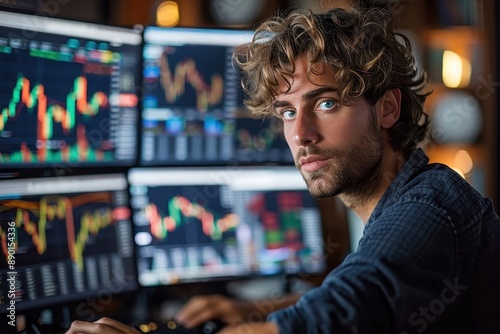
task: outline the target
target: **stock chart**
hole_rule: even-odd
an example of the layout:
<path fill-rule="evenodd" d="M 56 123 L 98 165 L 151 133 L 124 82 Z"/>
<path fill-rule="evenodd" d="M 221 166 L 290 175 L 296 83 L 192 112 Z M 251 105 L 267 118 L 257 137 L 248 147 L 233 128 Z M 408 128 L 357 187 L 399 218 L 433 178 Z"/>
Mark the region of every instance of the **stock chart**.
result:
<path fill-rule="evenodd" d="M 11 199 L 0 199 L 0 242 L 2 251 L 0 256 L 0 313 L 11 298 L 7 298 L 8 286 L 5 277 L 16 275 L 15 297 L 17 310 L 35 308 L 39 306 L 56 305 L 63 302 L 80 298 L 104 289 L 114 289 L 117 285 L 124 289 L 128 286 L 133 287 L 134 281 L 126 282 L 126 276 L 135 277 L 135 269 L 132 261 L 133 251 L 131 244 L 131 215 L 126 194 L 119 191 L 94 191 L 79 193 L 66 193 L 62 192 L 50 194 L 11 196 Z M 8 266 L 8 251 L 14 247 L 15 266 Z M 60 185 L 56 181 L 52 181 L 52 190 Z M 76 180 L 66 186 L 75 184 Z M 16 181 L 18 185 L 24 181 Z"/>
<path fill-rule="evenodd" d="M 135 129 L 138 119 L 135 66 L 129 62 L 139 57 L 140 44 L 120 45 L 104 40 L 96 41 L 62 32 L 58 34 L 41 32 L 32 32 L 29 39 L 25 39 L 26 31 L 3 27 L 0 22 L 0 33 L 9 43 L 0 47 L 0 61 L 3 65 L 0 71 L 2 78 L 0 85 L 0 164 L 4 166 L 45 166 L 60 162 L 88 165 L 126 165 L 134 162 L 136 154 Z M 68 23 L 70 32 L 72 27 L 77 31 L 78 23 Z M 137 33 L 127 32 L 132 36 Z"/>

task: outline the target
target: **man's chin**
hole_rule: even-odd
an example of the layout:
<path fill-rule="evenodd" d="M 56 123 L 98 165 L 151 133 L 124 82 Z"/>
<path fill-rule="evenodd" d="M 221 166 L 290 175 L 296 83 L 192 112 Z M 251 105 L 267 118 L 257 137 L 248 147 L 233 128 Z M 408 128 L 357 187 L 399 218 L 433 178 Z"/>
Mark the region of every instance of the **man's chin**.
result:
<path fill-rule="evenodd" d="M 338 194 L 328 193 L 312 193 L 310 192 L 311 197 L 318 200 L 331 198 L 336 196 Z"/>
<path fill-rule="evenodd" d="M 338 195 L 338 193 L 337 189 L 333 189 L 332 185 L 327 184 L 325 181 L 320 178 L 314 178 L 310 179 L 305 179 L 309 192 L 311 196 L 317 199 L 329 198 Z"/>

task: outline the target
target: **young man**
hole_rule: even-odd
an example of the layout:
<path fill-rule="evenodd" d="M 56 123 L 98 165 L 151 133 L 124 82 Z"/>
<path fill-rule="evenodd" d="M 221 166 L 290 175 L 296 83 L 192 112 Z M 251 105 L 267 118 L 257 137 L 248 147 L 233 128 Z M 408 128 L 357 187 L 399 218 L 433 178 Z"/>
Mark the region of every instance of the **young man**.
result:
<path fill-rule="evenodd" d="M 270 315 L 267 322 L 241 324 L 225 328 L 221 333 L 489 333 L 499 331 L 500 221 L 489 200 L 484 198 L 456 173 L 441 164 L 428 165 L 428 159 L 420 147 L 427 135 L 429 122 L 422 106 L 428 93 L 426 78 L 416 70 L 408 40 L 394 31 L 393 18 L 389 12 L 381 9 L 336 8 L 324 13 L 294 12 L 285 17 L 267 20 L 257 29 L 254 41 L 238 52 L 237 59 L 245 75 L 244 86 L 249 96 L 247 106 L 257 114 L 282 118 L 284 132 L 297 166 L 313 196 L 320 198 L 337 196 L 366 222 L 364 235 L 357 250 L 327 276 L 322 285 L 303 295 L 297 302 Z M 103 333 L 131 330 L 109 319 L 103 319 L 97 324 L 75 322 L 69 333 L 90 333 L 99 329 Z M 180 313 L 179 320 L 185 323 L 197 316 L 191 303 Z M 197 319 L 214 315 L 214 310 Z"/>

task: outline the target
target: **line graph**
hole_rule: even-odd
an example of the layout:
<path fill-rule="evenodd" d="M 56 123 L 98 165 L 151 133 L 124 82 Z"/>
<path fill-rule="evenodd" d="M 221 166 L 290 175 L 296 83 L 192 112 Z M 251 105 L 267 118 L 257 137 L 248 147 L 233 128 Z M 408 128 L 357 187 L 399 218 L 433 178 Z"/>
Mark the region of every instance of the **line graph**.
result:
<path fill-rule="evenodd" d="M 168 201 L 168 205 L 169 215 L 162 213 L 156 205 L 151 203 L 144 207 L 144 212 L 146 217 L 150 224 L 152 235 L 159 239 L 166 239 L 168 235 L 184 225 L 189 224 L 184 218 L 195 218 L 201 224 L 203 233 L 208 236 L 213 240 L 220 240 L 225 232 L 234 230 L 237 226 L 239 222 L 239 218 L 233 213 L 225 214 L 219 218 L 215 218 L 215 214 L 209 210 L 198 204 L 194 203 L 184 196 L 175 196 Z"/>
<path fill-rule="evenodd" d="M 111 196 L 108 192 L 83 194 L 71 197 L 58 195 L 44 196 L 37 200 L 2 200 L 0 204 L 3 209 L 0 215 L 7 215 L 10 211 L 17 230 L 18 239 L 16 245 L 16 251 L 20 256 L 23 254 L 40 257 L 47 257 L 62 256 L 55 249 L 62 250 L 61 244 L 66 248 L 66 253 L 82 272 L 84 268 L 83 255 L 91 237 L 97 237 L 101 232 L 111 226 L 118 218 L 122 219 L 131 216 L 127 208 L 111 208 Z M 5 232 L 0 225 L 0 233 L 2 245 L 2 252 L 6 258 L 6 248 Z M 49 241 L 47 235 L 48 229 L 52 233 Z M 36 251 L 31 253 L 30 249 Z M 52 253 L 48 254 L 50 249 Z"/>
<path fill-rule="evenodd" d="M 221 108 L 223 105 L 224 90 L 225 60 L 225 49 L 218 47 L 207 47 L 202 54 L 191 46 L 186 46 L 182 47 L 168 47 L 158 60 L 160 86 L 153 94 L 159 97 L 164 96 L 159 101 L 159 106 L 182 107 L 193 108 L 200 112 L 204 112 L 212 108 Z"/>
<path fill-rule="evenodd" d="M 196 108 L 201 111 L 207 110 L 209 106 L 216 105 L 221 101 L 223 93 L 223 81 L 222 76 L 216 74 L 211 77 L 210 85 L 204 81 L 202 74 L 198 72 L 194 60 L 190 59 L 177 64 L 173 73 L 170 71 L 167 57 L 164 53 L 161 60 L 161 76 L 162 84 L 167 102 L 173 103 L 181 96 L 185 93 L 186 84 L 189 84 L 196 92 Z"/>
<path fill-rule="evenodd" d="M 0 54 L 0 60 L 5 66 L 5 76 L 0 84 L 0 135 L 2 139 L 0 146 L 0 163 L 22 164 L 27 163 L 76 162 L 111 162 L 114 158 L 114 146 L 109 126 L 103 126 L 110 118 L 112 108 L 110 100 L 112 77 L 111 64 L 98 64 L 104 69 L 97 71 L 83 63 L 79 63 L 34 57 L 28 52 L 21 51 L 15 56 L 8 54 Z"/>

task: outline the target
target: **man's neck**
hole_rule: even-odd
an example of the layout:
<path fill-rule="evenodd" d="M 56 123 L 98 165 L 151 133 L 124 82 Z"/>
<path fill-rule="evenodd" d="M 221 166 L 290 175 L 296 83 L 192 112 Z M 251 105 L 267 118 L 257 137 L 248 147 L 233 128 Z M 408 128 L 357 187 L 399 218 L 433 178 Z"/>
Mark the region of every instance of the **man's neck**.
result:
<path fill-rule="evenodd" d="M 395 151 L 391 148 L 385 148 L 381 166 L 379 173 L 380 181 L 377 188 L 373 189 L 369 197 L 362 200 L 356 198 L 356 194 L 345 195 L 340 193 L 339 197 L 344 204 L 352 209 L 360 218 L 366 224 L 374 209 L 377 204 L 387 189 L 401 169 L 406 161 L 406 160 L 402 151 Z"/>

